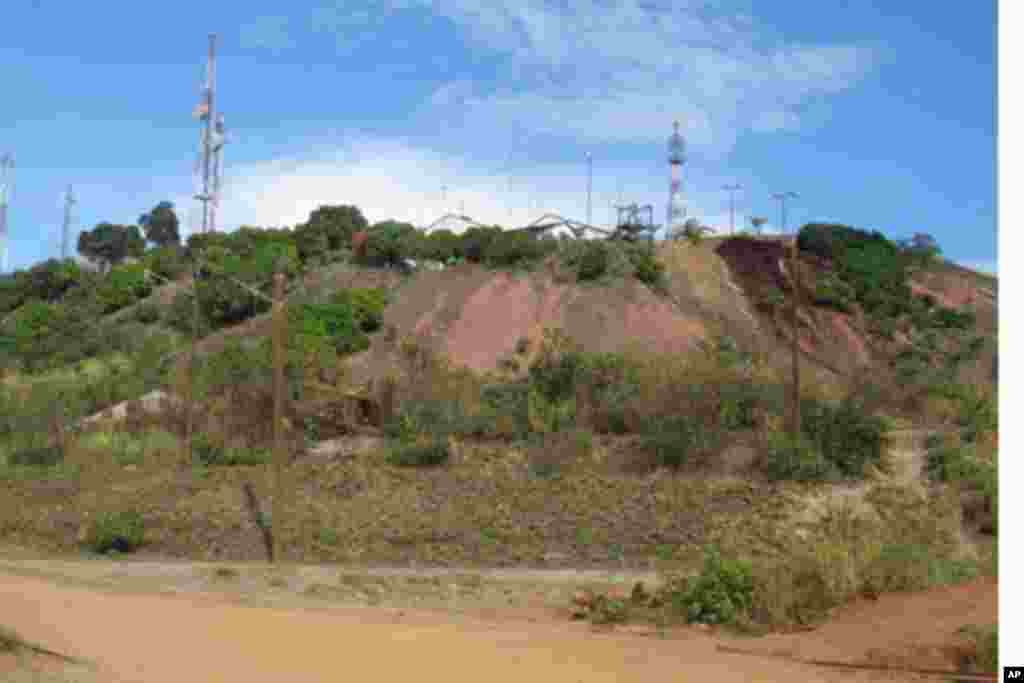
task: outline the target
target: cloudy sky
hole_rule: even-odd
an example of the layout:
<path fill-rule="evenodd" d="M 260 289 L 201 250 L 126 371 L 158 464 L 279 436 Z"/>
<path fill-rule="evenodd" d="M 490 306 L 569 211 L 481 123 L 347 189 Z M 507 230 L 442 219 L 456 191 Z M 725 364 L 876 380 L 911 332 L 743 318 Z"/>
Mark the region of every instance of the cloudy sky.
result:
<path fill-rule="evenodd" d="M 948 257 L 989 271 L 995 269 L 995 3 L 884 2 L 880 0 L 754 3 L 750 0 L 523 1 L 505 4 L 476 0 L 387 0 L 379 2 L 127 2 L 73 3 L 57 0 L 6 0 L 0 14 L 5 39 L 0 47 L 0 82 L 5 85 L 0 117 L 0 151 L 14 152 L 18 169 L 10 212 L 12 266 L 21 267 L 58 253 L 63 191 L 72 182 L 77 195 L 76 228 L 90 228 L 100 221 L 130 223 L 163 198 L 174 201 L 184 222 L 193 226 L 200 215 L 192 199 L 200 127 L 190 115 L 197 102 L 209 31 L 219 33 L 219 103 L 229 130 L 221 225 L 294 226 L 322 203 L 356 203 L 372 221 L 392 218 L 424 224 L 455 208 L 483 222 L 518 226 L 549 210 L 586 220 L 587 154 L 593 154 L 593 223 L 609 223 L 615 201 L 653 203 L 657 222 L 664 222 L 669 180 L 666 141 L 677 119 L 689 144 L 683 184 L 690 214 L 713 226 L 729 226 L 728 196 L 721 185 L 738 181 L 736 222 L 761 214 L 778 228 L 779 214 L 771 192 L 796 191 L 787 222 L 836 221 L 903 237 L 922 230 L 935 234 Z"/>

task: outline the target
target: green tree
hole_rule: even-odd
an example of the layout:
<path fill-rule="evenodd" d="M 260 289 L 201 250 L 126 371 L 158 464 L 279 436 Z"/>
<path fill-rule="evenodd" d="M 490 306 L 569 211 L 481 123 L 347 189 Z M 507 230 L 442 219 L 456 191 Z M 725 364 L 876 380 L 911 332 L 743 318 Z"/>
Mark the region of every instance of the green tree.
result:
<path fill-rule="evenodd" d="M 138 222 L 144 232 L 146 240 L 160 247 L 180 244 L 179 221 L 171 202 L 163 201 L 158 204 L 148 213 L 141 215 Z"/>
<path fill-rule="evenodd" d="M 78 242 L 78 252 L 87 258 L 100 263 L 106 268 L 120 263 L 128 257 L 141 257 L 145 249 L 145 240 L 136 225 L 117 225 L 104 222 L 99 224 L 92 231 L 85 231 L 80 234 Z"/>
<path fill-rule="evenodd" d="M 367 220 L 358 207 L 350 205 L 325 205 L 314 210 L 303 227 L 308 230 L 321 231 L 326 235 L 329 250 L 337 250 L 349 246 L 353 234 L 367 229 L 369 224 Z"/>

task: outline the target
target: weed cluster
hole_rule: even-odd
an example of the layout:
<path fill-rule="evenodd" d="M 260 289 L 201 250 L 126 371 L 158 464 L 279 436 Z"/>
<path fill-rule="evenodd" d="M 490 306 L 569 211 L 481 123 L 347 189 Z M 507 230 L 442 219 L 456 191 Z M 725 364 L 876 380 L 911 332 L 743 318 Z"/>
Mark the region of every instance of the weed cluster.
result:
<path fill-rule="evenodd" d="M 123 553 L 132 552 L 143 545 L 145 527 L 143 519 L 139 513 L 131 510 L 102 513 L 92 521 L 85 538 L 85 545 L 94 552 L 102 554 L 114 551 Z"/>

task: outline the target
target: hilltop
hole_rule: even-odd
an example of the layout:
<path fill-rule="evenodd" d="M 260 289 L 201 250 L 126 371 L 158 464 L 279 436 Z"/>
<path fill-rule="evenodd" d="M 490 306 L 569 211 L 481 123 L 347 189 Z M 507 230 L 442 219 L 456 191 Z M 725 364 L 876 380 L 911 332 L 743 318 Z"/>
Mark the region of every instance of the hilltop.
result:
<path fill-rule="evenodd" d="M 105 273 L 86 273 L 67 261 L 43 264 L 0 285 L 0 349 L 4 364 L 1 486 L 10 509 L 0 529 L 2 541 L 63 553 L 114 548 L 157 557 L 252 560 L 263 557 L 271 531 L 290 559 L 373 564 L 643 566 L 696 570 L 709 546 L 769 563 L 780 557 L 804 557 L 804 570 L 826 576 L 836 569 L 792 546 L 797 531 L 859 561 L 848 583 L 814 599 L 836 605 L 858 591 L 978 572 L 995 530 L 996 417 L 994 412 L 997 282 L 926 253 L 908 251 L 879 234 L 837 225 L 807 225 L 800 231 L 800 326 L 802 434 L 793 442 L 787 430 L 794 288 L 783 240 L 742 234 L 657 243 L 559 240 L 495 228 L 426 235 L 394 221 L 369 226 L 355 207 L 323 207 L 294 230 L 243 229 L 153 248 Z M 272 486 L 273 413 L 270 293 L 275 270 L 287 275 L 285 522 L 267 524 Z M 864 528 L 848 537 L 830 527 L 830 505 L 850 499 Z M 188 341 L 198 323 L 197 361 L 190 374 Z M 127 401 L 119 416 L 81 421 Z"/>

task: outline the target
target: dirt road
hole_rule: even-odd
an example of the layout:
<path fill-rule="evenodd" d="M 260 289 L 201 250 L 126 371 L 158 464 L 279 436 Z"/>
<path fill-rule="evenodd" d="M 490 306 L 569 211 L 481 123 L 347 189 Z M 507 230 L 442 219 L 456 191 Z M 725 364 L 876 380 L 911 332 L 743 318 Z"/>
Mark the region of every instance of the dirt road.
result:
<path fill-rule="evenodd" d="M 914 677 L 831 670 L 779 660 L 725 654 L 715 651 L 723 638 L 685 628 L 664 638 L 638 636 L 625 631 L 595 633 L 586 624 L 566 622 L 551 610 L 534 612 L 530 618 L 484 618 L 463 613 L 376 607 L 309 607 L 308 603 L 274 606 L 244 606 L 230 596 L 174 585 L 177 595 L 139 592 L 0 571 L 0 619 L 28 640 L 95 663 L 94 676 L 61 680 L 128 683 L 331 681 L 351 680 L 476 682 L 535 681 L 597 683 L 601 681 L 835 681 L 919 680 Z M 947 630 L 995 616 L 995 585 L 982 583 L 855 606 L 816 633 L 729 643 L 749 648 L 758 645 L 799 651 L 802 656 L 814 656 L 823 648 L 847 661 L 869 661 L 873 651 L 905 640 L 918 648 L 940 644 Z"/>

